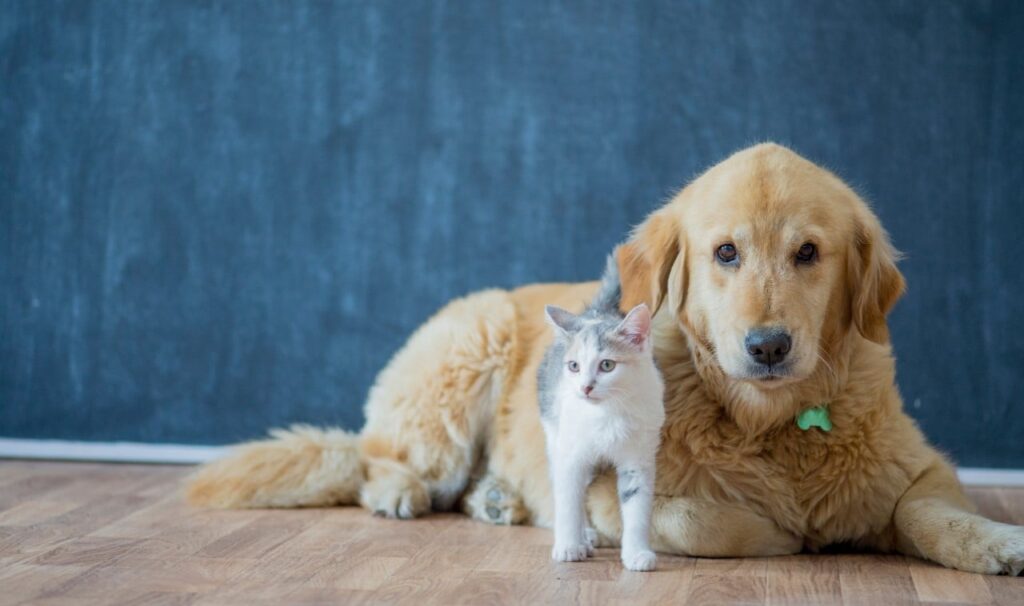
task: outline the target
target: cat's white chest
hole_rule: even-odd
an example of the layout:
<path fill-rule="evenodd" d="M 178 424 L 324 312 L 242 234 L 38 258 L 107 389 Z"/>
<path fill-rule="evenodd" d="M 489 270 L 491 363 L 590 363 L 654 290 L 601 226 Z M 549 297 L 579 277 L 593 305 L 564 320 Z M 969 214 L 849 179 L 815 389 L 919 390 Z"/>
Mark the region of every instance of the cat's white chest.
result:
<path fill-rule="evenodd" d="M 564 424 L 563 428 L 574 438 L 581 438 L 588 435 L 591 439 L 613 447 L 628 438 L 632 428 L 623 418 L 613 415 L 604 415 L 602 416 L 589 416 L 576 419 L 572 422 Z"/>
<path fill-rule="evenodd" d="M 635 437 L 638 429 L 626 418 L 600 409 L 598 405 L 579 402 L 575 402 L 563 408 L 556 428 L 551 428 L 554 432 L 552 444 L 557 455 L 566 456 L 578 455 L 588 459 L 608 458 L 610 454 L 629 446 L 631 439 Z"/>

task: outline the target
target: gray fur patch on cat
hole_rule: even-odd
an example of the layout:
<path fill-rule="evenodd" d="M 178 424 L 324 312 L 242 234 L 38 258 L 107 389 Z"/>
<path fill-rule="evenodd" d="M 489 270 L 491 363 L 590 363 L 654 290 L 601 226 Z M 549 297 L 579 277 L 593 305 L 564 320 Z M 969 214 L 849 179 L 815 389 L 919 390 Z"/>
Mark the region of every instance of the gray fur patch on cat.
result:
<path fill-rule="evenodd" d="M 547 350 L 538 369 L 538 399 L 542 418 L 553 418 L 555 394 L 563 370 L 564 358 L 574 339 L 596 340 L 597 350 L 615 349 L 616 345 L 609 340 L 608 336 L 616 330 L 624 316 L 619 310 L 621 295 L 621 286 L 617 264 L 613 256 L 609 254 L 598 292 L 583 313 L 568 323 L 569 329 L 561 335 L 556 337 L 554 342 Z"/>
<path fill-rule="evenodd" d="M 540 409 L 540 413 L 543 418 L 551 418 L 555 413 L 555 390 L 562 372 L 563 361 L 567 348 L 567 344 L 562 338 L 556 338 L 555 342 L 546 351 L 538 370 L 538 393 Z"/>
<path fill-rule="evenodd" d="M 618 475 L 617 486 L 620 503 L 625 504 L 639 492 L 640 486 L 639 473 L 635 470 L 628 470 L 624 471 L 620 471 Z"/>

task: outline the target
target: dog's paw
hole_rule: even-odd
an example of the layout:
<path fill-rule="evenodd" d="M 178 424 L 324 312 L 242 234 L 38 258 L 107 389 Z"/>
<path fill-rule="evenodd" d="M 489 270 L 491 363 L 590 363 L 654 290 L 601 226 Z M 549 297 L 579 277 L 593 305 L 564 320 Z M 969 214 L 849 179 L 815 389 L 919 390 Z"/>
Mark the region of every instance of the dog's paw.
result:
<path fill-rule="evenodd" d="M 1001 535 L 992 545 L 989 550 L 991 557 L 990 567 L 994 573 L 1012 576 L 1017 576 L 1024 572 L 1024 527 L 1014 526 L 1008 526 Z"/>
<path fill-rule="evenodd" d="M 985 574 L 1018 576 L 1024 571 L 1024 527 L 983 520 L 976 526 L 972 527 L 974 534 L 967 538 L 953 534 L 938 544 L 937 555 L 934 559 L 947 566 L 965 571 Z"/>
<path fill-rule="evenodd" d="M 634 571 L 651 571 L 655 569 L 657 560 L 656 554 L 652 551 L 648 550 L 640 550 L 631 552 L 623 551 L 622 556 L 623 565 L 629 570 Z"/>
<path fill-rule="evenodd" d="M 466 513 L 479 520 L 498 525 L 513 525 L 523 523 L 527 516 L 527 511 L 520 496 L 503 481 L 489 474 L 479 480 L 465 498 L 463 507 Z"/>
<path fill-rule="evenodd" d="M 426 514 L 430 509 L 430 497 L 424 485 L 414 479 L 396 474 L 388 475 L 364 485 L 360 493 L 360 505 L 372 512 L 374 516 L 395 519 L 411 519 Z"/>
<path fill-rule="evenodd" d="M 595 548 L 599 546 L 599 536 L 595 529 L 591 527 L 586 527 L 584 530 L 584 540 L 588 547 L 588 555 L 593 556 Z"/>
<path fill-rule="evenodd" d="M 556 543 L 553 548 L 552 553 L 552 559 L 561 562 L 576 562 L 585 560 L 593 553 L 593 548 L 585 542 L 577 544 L 564 544 Z"/>

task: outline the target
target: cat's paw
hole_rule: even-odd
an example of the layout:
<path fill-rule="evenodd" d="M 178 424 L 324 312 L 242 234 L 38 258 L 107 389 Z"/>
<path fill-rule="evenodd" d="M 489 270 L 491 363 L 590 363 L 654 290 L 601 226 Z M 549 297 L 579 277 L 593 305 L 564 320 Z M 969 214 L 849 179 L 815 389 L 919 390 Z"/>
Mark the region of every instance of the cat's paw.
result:
<path fill-rule="evenodd" d="M 639 551 L 629 552 L 623 551 L 622 556 L 623 565 L 629 570 L 636 571 L 651 571 L 655 569 L 657 560 L 655 553 L 649 550 L 637 550 Z"/>
<path fill-rule="evenodd" d="M 586 542 L 577 544 L 562 544 L 556 543 L 552 551 L 552 559 L 561 562 L 571 562 L 584 561 L 594 550 Z"/>

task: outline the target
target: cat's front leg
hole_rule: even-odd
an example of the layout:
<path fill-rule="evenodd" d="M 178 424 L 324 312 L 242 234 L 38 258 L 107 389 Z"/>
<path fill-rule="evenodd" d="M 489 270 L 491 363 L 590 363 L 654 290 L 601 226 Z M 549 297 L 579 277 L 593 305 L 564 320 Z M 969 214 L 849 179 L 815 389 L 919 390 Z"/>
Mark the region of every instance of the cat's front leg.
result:
<path fill-rule="evenodd" d="M 593 548 L 587 540 L 585 534 L 586 513 L 584 501 L 587 487 L 590 481 L 590 470 L 575 461 L 561 461 L 554 464 L 553 484 L 555 505 L 554 542 L 552 558 L 557 561 L 581 561 L 593 554 Z"/>
<path fill-rule="evenodd" d="M 621 559 L 627 569 L 637 571 L 652 571 L 656 565 L 656 556 L 650 546 L 649 531 L 653 497 L 654 477 L 654 465 L 653 461 L 623 466 L 618 469 L 618 490 L 623 526 Z"/>

